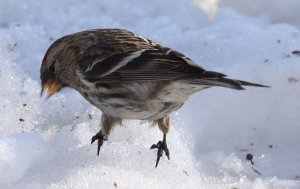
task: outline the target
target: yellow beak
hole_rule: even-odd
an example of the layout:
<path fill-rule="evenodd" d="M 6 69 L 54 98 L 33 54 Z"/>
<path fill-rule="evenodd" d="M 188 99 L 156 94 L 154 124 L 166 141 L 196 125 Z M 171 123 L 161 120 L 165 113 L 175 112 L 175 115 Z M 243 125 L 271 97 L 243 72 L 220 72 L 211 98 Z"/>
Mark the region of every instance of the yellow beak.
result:
<path fill-rule="evenodd" d="M 43 92 L 47 90 L 48 95 L 47 98 L 47 99 L 57 92 L 61 89 L 61 85 L 57 82 L 53 80 L 49 80 L 44 83 L 46 84 L 43 84 L 41 92 L 41 97 L 43 94 Z"/>

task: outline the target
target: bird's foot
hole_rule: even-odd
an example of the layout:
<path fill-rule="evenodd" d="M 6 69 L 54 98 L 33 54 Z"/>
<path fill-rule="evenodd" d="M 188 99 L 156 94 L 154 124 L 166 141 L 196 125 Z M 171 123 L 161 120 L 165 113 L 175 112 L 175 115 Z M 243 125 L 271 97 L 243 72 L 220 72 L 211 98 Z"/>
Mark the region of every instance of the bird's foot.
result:
<path fill-rule="evenodd" d="M 156 148 L 158 149 L 157 154 L 156 166 L 154 167 L 157 167 L 161 157 L 162 157 L 164 151 L 169 161 L 170 159 L 170 155 L 169 150 L 167 146 L 166 140 L 162 140 L 164 141 L 160 141 L 156 144 L 154 144 L 149 148 L 152 149 L 156 149 Z"/>
<path fill-rule="evenodd" d="M 104 134 L 100 131 L 95 135 L 93 136 L 91 140 L 91 144 L 92 144 L 97 140 L 98 140 L 97 155 L 99 156 L 100 149 L 103 144 L 104 141 L 107 141 L 107 136 L 103 135 Z"/>

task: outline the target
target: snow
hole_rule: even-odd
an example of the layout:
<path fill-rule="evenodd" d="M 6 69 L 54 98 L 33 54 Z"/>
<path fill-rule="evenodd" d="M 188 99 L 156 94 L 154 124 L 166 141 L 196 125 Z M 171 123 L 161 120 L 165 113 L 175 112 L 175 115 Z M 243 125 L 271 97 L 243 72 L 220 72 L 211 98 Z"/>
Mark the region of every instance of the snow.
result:
<path fill-rule="evenodd" d="M 300 26 L 299 15 L 299 11 L 300 5 L 298 1 L 296 0 L 279 0 L 275 1 L 269 0 L 255 0 L 249 1 L 229 0 L 222 0 L 218 1 L 219 6 L 224 7 L 234 8 L 240 12 L 250 15 L 259 15 L 259 14 L 268 16 L 273 23 L 279 23 L 283 22 L 285 23 L 289 23 L 298 27 Z M 213 7 L 217 5 L 217 3 L 216 3 L 211 6 Z"/>
<path fill-rule="evenodd" d="M 80 0 L 66 1 L 2 0 L 0 4 L 0 177 L 1 188 L 15 189 L 64 188 L 243 188 L 249 189 L 290 188 L 300 188 L 300 139 L 299 135 L 300 91 L 300 57 L 293 51 L 300 50 L 299 14 L 297 9 L 300 5 L 298 0 L 272 1 L 202 0 L 200 4 L 208 10 L 214 10 L 214 18 L 207 15 L 197 6 L 197 0 L 192 1 L 182 0 L 173 1 L 169 0 L 93 1 Z M 172 127 L 167 139 L 172 159 L 163 157 L 158 167 L 154 169 L 157 152 L 149 149 L 151 145 L 161 139 L 162 135 L 158 128 L 132 120 L 125 121 L 122 127 L 116 127 L 101 150 L 100 157 L 96 156 L 96 145 L 90 145 L 90 138 L 98 131 L 101 112 L 87 103 L 78 93 L 70 89 L 65 89 L 48 100 L 40 98 L 39 68 L 45 51 L 54 40 L 66 34 L 91 28 L 126 28 L 184 53 L 207 69 L 222 72 L 233 78 L 269 85 L 270 89 L 249 87 L 244 92 L 220 88 L 213 88 L 196 94 L 178 111 L 172 114 Z M 246 158 L 247 154 L 253 155 L 253 165 Z"/>

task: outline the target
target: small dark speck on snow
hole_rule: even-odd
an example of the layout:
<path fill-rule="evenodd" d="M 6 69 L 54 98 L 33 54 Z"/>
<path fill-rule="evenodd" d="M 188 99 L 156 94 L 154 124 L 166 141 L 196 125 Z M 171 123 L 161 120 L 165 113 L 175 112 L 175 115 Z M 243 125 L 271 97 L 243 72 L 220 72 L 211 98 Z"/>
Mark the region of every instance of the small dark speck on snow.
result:
<path fill-rule="evenodd" d="M 296 180 L 300 180 L 300 176 L 298 175 L 296 175 L 294 179 Z"/>
<path fill-rule="evenodd" d="M 188 176 L 189 176 L 188 172 L 185 170 L 183 170 L 183 173 Z"/>
<path fill-rule="evenodd" d="M 298 56 L 300 56 L 300 50 L 295 50 L 291 53 Z"/>
<path fill-rule="evenodd" d="M 288 80 L 289 83 L 295 83 L 299 82 L 299 79 L 294 77 L 289 77 Z"/>
<path fill-rule="evenodd" d="M 246 155 L 246 159 L 250 161 L 252 165 L 254 164 L 253 159 L 253 155 L 249 153 Z"/>

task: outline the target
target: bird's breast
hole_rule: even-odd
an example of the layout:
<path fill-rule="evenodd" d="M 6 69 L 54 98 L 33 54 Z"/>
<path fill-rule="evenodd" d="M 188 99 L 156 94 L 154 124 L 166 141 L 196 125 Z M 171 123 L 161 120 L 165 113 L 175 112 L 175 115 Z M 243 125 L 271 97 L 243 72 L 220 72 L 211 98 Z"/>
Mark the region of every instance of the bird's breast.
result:
<path fill-rule="evenodd" d="M 138 82 L 134 83 L 106 84 L 91 87 L 82 94 L 87 100 L 98 108 L 105 114 L 126 119 L 155 120 L 164 117 L 177 110 L 181 107 L 190 95 L 197 91 L 193 86 L 188 86 L 184 84 L 180 84 L 168 83 L 162 86 L 162 83 L 150 82 Z"/>

